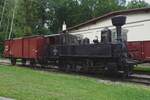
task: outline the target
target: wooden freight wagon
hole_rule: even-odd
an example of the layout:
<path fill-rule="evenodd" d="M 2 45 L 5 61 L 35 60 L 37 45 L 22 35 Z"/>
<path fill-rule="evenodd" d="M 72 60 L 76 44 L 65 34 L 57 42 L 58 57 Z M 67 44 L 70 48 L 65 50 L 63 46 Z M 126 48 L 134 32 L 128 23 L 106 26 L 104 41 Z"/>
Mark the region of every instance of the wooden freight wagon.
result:
<path fill-rule="evenodd" d="M 26 63 L 27 59 L 28 60 L 32 63 L 34 63 L 34 61 L 43 59 L 44 55 L 44 49 L 46 48 L 47 38 L 46 38 L 42 36 L 33 36 L 35 37 L 19 38 L 18 38 L 10 40 L 6 40 L 4 46 L 5 44 L 4 57 L 12 59 L 11 60 L 11 62 L 14 66 L 16 63 L 16 59 L 22 59 L 22 63 Z"/>
<path fill-rule="evenodd" d="M 140 61 L 141 62 L 150 62 L 150 41 L 136 41 L 132 42 L 128 42 L 128 49 L 131 56 L 132 57 L 136 60 Z"/>

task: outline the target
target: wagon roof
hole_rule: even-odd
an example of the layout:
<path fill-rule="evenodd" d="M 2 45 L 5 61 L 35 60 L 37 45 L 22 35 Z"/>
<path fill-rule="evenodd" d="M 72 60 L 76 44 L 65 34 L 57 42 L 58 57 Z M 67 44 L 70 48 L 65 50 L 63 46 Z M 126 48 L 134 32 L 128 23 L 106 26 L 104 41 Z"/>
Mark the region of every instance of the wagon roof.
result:
<path fill-rule="evenodd" d="M 23 37 L 13 38 L 13 40 L 24 39 L 29 38 L 42 37 L 48 37 L 59 36 L 61 34 L 53 34 L 49 35 L 39 35 L 27 36 Z M 10 40 L 12 39 L 8 39 L 6 40 Z"/>
<path fill-rule="evenodd" d="M 122 13 L 122 15 L 130 13 L 134 13 L 143 12 L 149 12 L 150 10 L 150 8 L 137 8 L 139 9 L 134 9 L 124 10 L 112 12 L 106 14 L 102 16 L 97 17 L 82 23 L 74 26 L 72 27 L 70 27 L 66 30 L 70 31 L 76 29 L 77 29 L 86 25 L 95 23 L 96 22 L 100 20 L 101 20 L 117 15 L 121 15 Z"/>

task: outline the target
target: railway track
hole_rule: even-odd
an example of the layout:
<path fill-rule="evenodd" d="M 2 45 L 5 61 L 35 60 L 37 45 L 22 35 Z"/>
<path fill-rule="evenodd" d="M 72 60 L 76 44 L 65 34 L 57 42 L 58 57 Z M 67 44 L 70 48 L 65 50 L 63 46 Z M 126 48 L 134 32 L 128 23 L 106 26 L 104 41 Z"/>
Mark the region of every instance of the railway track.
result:
<path fill-rule="evenodd" d="M 135 74 L 131 75 L 128 79 L 125 79 L 125 81 L 130 82 L 139 83 L 137 84 L 142 84 L 150 86 L 150 75 L 140 74 Z"/>
<path fill-rule="evenodd" d="M 112 78 L 101 75 L 101 76 L 93 74 L 78 73 L 81 75 L 92 77 L 100 79 L 107 80 L 114 82 L 119 81 L 117 82 L 122 82 L 133 83 L 140 84 L 148 86 L 150 86 L 150 75 L 149 75 L 142 73 L 144 74 L 139 73 L 141 74 L 136 73 L 132 74 L 129 78 L 125 79 L 116 78 L 112 77 L 110 77 Z M 58 67 L 49 67 L 43 68 L 39 66 L 35 68 L 29 67 L 29 65 L 23 66 L 22 65 L 18 63 L 17 66 L 22 67 L 31 68 L 35 70 L 39 70 L 51 72 L 54 72 L 67 73 L 65 72 L 60 71 L 56 68 Z M 0 61 L 0 65 L 4 65 L 11 66 L 10 62 L 8 61 L 2 60 L 4 61 Z M 77 74 L 75 73 L 71 72 L 73 73 L 68 73 L 71 74 Z"/>

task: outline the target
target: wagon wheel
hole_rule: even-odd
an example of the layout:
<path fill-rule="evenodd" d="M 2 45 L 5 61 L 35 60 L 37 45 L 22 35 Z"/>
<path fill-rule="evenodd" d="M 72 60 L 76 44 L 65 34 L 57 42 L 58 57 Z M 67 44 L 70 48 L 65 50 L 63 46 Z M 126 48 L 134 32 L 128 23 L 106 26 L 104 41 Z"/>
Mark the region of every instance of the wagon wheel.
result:
<path fill-rule="evenodd" d="M 35 60 L 30 60 L 30 66 L 32 67 L 36 67 L 36 63 Z"/>
<path fill-rule="evenodd" d="M 114 63 L 109 63 L 108 65 L 107 63 L 104 67 L 104 69 L 102 73 L 104 76 L 109 76 L 114 77 L 118 76 L 118 69 L 116 64 Z"/>
<path fill-rule="evenodd" d="M 65 68 L 66 64 L 64 63 L 65 62 L 60 60 L 59 63 L 59 70 L 64 71 L 65 71 Z"/>
<path fill-rule="evenodd" d="M 132 72 L 132 68 L 129 67 L 131 66 L 125 66 L 124 69 L 123 78 L 128 78 Z"/>
<path fill-rule="evenodd" d="M 12 65 L 16 65 L 16 59 L 15 58 L 11 58 L 11 63 Z"/>
<path fill-rule="evenodd" d="M 22 65 L 25 66 L 26 64 L 26 59 L 22 59 Z"/>
<path fill-rule="evenodd" d="M 71 68 L 72 72 L 78 72 L 77 69 L 77 64 L 76 63 L 72 64 L 72 68 L 71 66 L 72 70 Z"/>
<path fill-rule="evenodd" d="M 129 73 L 125 71 L 122 75 L 123 79 L 128 78 L 129 77 Z"/>
<path fill-rule="evenodd" d="M 41 66 L 43 69 L 47 64 L 48 66 L 48 63 L 46 59 L 41 59 L 43 60 L 39 59 L 38 62 Z"/>
<path fill-rule="evenodd" d="M 71 72 L 75 71 L 74 64 L 69 64 L 71 63 L 67 64 L 66 64 L 65 68 L 66 66 L 66 72 Z"/>
<path fill-rule="evenodd" d="M 63 64 L 63 70 L 66 72 L 77 72 L 77 69 L 76 64 L 70 63 L 67 63 Z"/>

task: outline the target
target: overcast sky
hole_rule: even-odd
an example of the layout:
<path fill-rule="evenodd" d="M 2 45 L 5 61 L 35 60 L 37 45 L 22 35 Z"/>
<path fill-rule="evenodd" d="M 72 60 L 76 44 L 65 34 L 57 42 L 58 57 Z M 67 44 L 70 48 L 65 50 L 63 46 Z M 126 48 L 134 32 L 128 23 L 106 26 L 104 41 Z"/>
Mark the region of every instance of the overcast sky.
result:
<path fill-rule="evenodd" d="M 144 0 L 149 3 L 150 3 L 150 0 Z M 130 1 L 132 0 L 128 0 L 126 1 Z"/>

